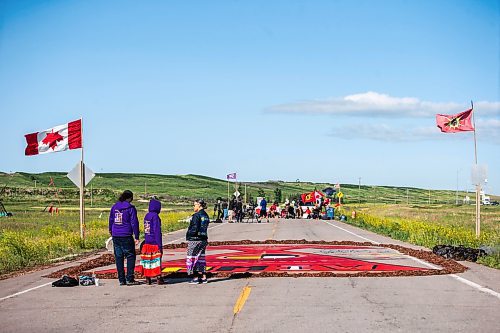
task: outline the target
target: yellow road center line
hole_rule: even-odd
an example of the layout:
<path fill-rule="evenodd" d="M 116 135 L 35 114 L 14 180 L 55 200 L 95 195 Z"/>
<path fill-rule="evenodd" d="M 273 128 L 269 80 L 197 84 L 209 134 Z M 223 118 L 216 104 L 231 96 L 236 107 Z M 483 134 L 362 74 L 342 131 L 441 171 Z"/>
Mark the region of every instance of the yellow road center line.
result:
<path fill-rule="evenodd" d="M 274 239 L 274 237 L 276 230 L 277 226 L 277 222 L 275 222 L 272 233 L 271 239 Z"/>
<path fill-rule="evenodd" d="M 251 288 L 252 287 L 246 286 L 245 286 L 240 294 L 238 299 L 235 305 L 234 306 L 233 311 L 234 315 L 238 314 L 242 309 L 246 301 L 250 294 Z"/>

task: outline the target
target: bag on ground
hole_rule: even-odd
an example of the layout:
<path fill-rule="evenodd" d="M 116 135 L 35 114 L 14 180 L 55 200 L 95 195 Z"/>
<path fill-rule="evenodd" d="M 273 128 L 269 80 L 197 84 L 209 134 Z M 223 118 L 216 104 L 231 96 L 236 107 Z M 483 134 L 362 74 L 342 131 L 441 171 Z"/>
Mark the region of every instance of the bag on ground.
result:
<path fill-rule="evenodd" d="M 62 278 L 52 283 L 52 287 L 71 287 L 78 286 L 79 282 L 75 278 L 65 275 Z"/>
<path fill-rule="evenodd" d="M 79 276 L 79 284 L 83 286 L 95 285 L 95 281 L 93 277 L 89 276 Z"/>

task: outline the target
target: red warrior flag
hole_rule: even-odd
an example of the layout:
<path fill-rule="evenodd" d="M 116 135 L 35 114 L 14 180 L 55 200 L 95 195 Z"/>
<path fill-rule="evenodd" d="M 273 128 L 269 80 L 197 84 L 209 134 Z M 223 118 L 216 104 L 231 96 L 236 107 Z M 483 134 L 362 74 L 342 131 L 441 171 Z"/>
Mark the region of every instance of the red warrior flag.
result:
<path fill-rule="evenodd" d="M 303 203 L 314 202 L 315 202 L 315 192 L 308 192 L 310 193 L 305 193 L 301 195 L 301 199 Z"/>
<path fill-rule="evenodd" d="M 474 128 L 472 124 L 472 116 L 473 108 L 463 112 L 455 115 L 447 115 L 437 114 L 436 119 L 437 127 L 439 127 L 442 132 L 451 133 L 466 131 L 474 131 Z"/>
<path fill-rule="evenodd" d="M 46 130 L 25 135 L 27 146 L 25 150 L 25 154 L 26 156 L 63 151 L 69 149 L 75 149 L 82 148 L 82 133 L 81 120 L 78 120 L 54 127 Z"/>

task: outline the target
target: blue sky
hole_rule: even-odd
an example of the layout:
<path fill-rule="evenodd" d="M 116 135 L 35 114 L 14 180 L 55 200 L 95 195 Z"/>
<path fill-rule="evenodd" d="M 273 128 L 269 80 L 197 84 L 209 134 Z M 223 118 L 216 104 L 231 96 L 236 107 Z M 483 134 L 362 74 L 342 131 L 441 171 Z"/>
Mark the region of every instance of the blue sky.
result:
<path fill-rule="evenodd" d="M 361 176 L 361 184 L 407 186 L 438 189 L 456 189 L 469 189 L 474 155 L 472 132 L 441 134 L 435 125 L 435 113 L 452 114 L 467 110 L 474 99 L 479 163 L 488 166 L 487 192 L 500 194 L 500 1 L 288 1 L 0 1 L 0 139 L 2 143 L 0 171 L 70 171 L 79 160 L 80 151 L 72 151 L 28 157 L 24 156 L 24 135 L 83 117 L 85 161 L 94 172 L 121 172 L 175 174 L 195 173 L 224 179 L 227 173 L 237 172 L 239 181 L 255 181 L 273 179 L 357 183 Z"/>

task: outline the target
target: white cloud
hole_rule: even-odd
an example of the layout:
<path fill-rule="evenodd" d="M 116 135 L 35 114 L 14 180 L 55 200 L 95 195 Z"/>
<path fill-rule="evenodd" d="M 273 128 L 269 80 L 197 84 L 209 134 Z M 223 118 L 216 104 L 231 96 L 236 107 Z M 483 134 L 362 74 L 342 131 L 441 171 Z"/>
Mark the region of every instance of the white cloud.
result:
<path fill-rule="evenodd" d="M 432 126 L 411 128 L 397 127 L 381 123 L 383 124 L 363 124 L 339 127 L 333 129 L 330 133 L 331 136 L 348 139 L 364 139 L 389 142 L 407 142 L 416 141 L 439 140 L 470 140 L 473 132 L 453 133 L 441 133 L 438 128 Z M 478 141 L 496 144 L 500 144 L 500 120 L 495 119 L 479 120 L 476 125 L 476 132 Z"/>
<path fill-rule="evenodd" d="M 481 141 L 487 141 L 491 143 L 500 144 L 500 119 L 479 119 L 476 124 L 476 129 L 477 139 Z"/>
<path fill-rule="evenodd" d="M 354 116 L 387 117 L 409 118 L 418 117 L 430 117 L 436 114 L 453 114 L 463 111 L 470 106 L 453 102 L 445 103 L 423 101 L 413 97 L 393 97 L 388 95 L 370 91 L 370 92 L 348 95 L 343 97 L 320 100 L 305 101 L 276 105 L 267 109 L 268 112 L 314 114 L 324 114 Z M 475 113 L 484 117 L 489 116 L 496 116 L 500 115 L 500 102 L 493 102 L 481 101 L 474 104 Z"/>
<path fill-rule="evenodd" d="M 436 128 L 426 127 L 422 127 L 414 129 L 403 129 L 400 127 L 395 127 L 385 124 L 362 124 L 360 125 L 346 126 L 334 128 L 330 134 L 335 137 L 354 139 L 365 139 L 378 141 L 395 142 L 419 141 L 431 139 L 439 134 L 439 130 Z"/>

